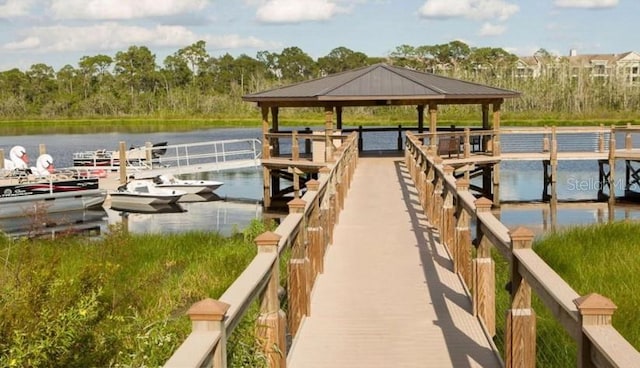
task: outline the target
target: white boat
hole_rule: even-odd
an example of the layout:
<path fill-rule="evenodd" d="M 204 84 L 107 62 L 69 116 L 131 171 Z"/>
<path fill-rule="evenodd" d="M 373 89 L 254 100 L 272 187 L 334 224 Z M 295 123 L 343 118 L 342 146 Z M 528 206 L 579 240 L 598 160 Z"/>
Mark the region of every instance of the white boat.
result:
<path fill-rule="evenodd" d="M 107 193 L 99 188 L 99 180 L 95 178 L 75 178 L 67 175 L 55 174 L 52 157 L 46 153 L 37 158 L 37 166 L 26 169 L 22 168 L 15 168 L 12 174 L 0 180 L 0 218 L 4 219 L 16 217 L 28 217 L 38 221 L 36 217 L 46 214 L 81 210 L 98 207 L 103 203 Z M 21 156 L 27 156 L 23 151 Z"/>
<path fill-rule="evenodd" d="M 156 175 L 152 180 L 156 187 L 160 188 L 176 190 L 181 190 L 189 194 L 197 194 L 210 193 L 223 185 L 224 182 L 208 180 L 196 180 L 198 179 L 191 180 L 179 179 L 170 174 Z"/>
<path fill-rule="evenodd" d="M 80 167 L 107 168 L 117 170 L 120 164 L 120 155 L 119 151 L 112 151 L 104 149 L 97 149 L 99 150 L 78 152 L 73 154 L 73 167 Z M 130 166 L 144 167 L 148 162 L 145 147 L 132 147 L 124 153 L 129 167 Z M 155 160 L 166 153 L 167 141 L 153 144 L 151 152 L 151 160 Z"/>
<path fill-rule="evenodd" d="M 132 180 L 118 188 L 118 190 L 110 192 L 111 202 L 111 207 L 121 208 L 133 204 L 154 205 L 175 203 L 183 196 L 188 193 L 181 190 L 159 188 L 152 182 L 148 180 Z"/>
<path fill-rule="evenodd" d="M 0 218 L 6 218 L 24 216 L 33 216 L 39 213 L 52 213 L 86 209 L 100 206 L 105 200 L 106 192 L 99 188 L 98 178 L 82 179 L 62 179 L 54 175 L 44 178 L 34 177 L 32 181 L 18 181 L 14 179 L 0 180 Z"/>

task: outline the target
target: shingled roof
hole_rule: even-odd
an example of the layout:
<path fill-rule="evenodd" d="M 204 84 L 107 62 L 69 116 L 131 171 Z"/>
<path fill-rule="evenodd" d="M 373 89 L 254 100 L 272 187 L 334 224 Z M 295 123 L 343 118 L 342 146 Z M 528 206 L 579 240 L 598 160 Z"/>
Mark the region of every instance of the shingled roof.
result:
<path fill-rule="evenodd" d="M 243 96 L 244 101 L 256 102 L 261 106 L 358 106 L 427 104 L 431 101 L 441 104 L 458 104 L 492 102 L 506 98 L 519 97 L 518 92 L 484 85 L 398 67 L 382 63 L 331 75 L 321 78 Z"/>

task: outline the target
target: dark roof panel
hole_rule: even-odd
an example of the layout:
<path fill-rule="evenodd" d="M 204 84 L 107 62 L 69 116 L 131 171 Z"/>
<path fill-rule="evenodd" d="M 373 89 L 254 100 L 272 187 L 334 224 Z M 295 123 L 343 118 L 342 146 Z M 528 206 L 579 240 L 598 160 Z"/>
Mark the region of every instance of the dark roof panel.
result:
<path fill-rule="evenodd" d="M 347 100 L 356 101 L 372 101 L 379 97 L 387 100 L 448 99 L 505 98 L 517 97 L 520 93 L 513 91 L 507 90 L 417 71 L 392 66 L 385 64 L 374 65 L 295 84 L 243 96 L 243 100 L 257 102 L 268 101 L 276 104 L 280 102 L 284 104 L 288 101 L 307 101 L 311 104 L 320 101 L 330 102 Z"/>

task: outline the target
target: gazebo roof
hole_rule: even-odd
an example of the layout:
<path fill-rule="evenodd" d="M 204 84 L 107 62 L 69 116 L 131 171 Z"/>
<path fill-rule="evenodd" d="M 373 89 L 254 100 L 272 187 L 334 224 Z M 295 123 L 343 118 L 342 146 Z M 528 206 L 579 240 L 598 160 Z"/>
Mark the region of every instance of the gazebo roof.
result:
<path fill-rule="evenodd" d="M 519 92 L 479 84 L 380 63 L 373 65 L 316 79 L 243 96 L 243 101 L 256 102 L 261 106 L 299 107 L 306 106 L 362 106 L 426 104 L 433 102 L 440 104 L 454 104 L 487 103 L 499 101 L 505 98 L 519 97 Z"/>

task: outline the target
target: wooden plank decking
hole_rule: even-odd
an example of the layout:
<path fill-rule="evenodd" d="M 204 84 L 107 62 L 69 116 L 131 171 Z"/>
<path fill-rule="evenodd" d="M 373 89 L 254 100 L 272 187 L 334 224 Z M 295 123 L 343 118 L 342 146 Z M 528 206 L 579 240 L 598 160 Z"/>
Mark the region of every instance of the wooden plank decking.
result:
<path fill-rule="evenodd" d="M 400 158 L 361 158 L 335 232 L 334 241 L 326 255 L 324 272 L 317 280 L 312 296 L 311 315 L 305 319 L 293 343 L 288 360 L 288 367 L 499 367 L 500 363 L 476 318 L 471 315 L 471 304 L 458 277 L 453 273 L 451 260 L 432 232 L 418 202 L 417 195 L 405 166 Z"/>

